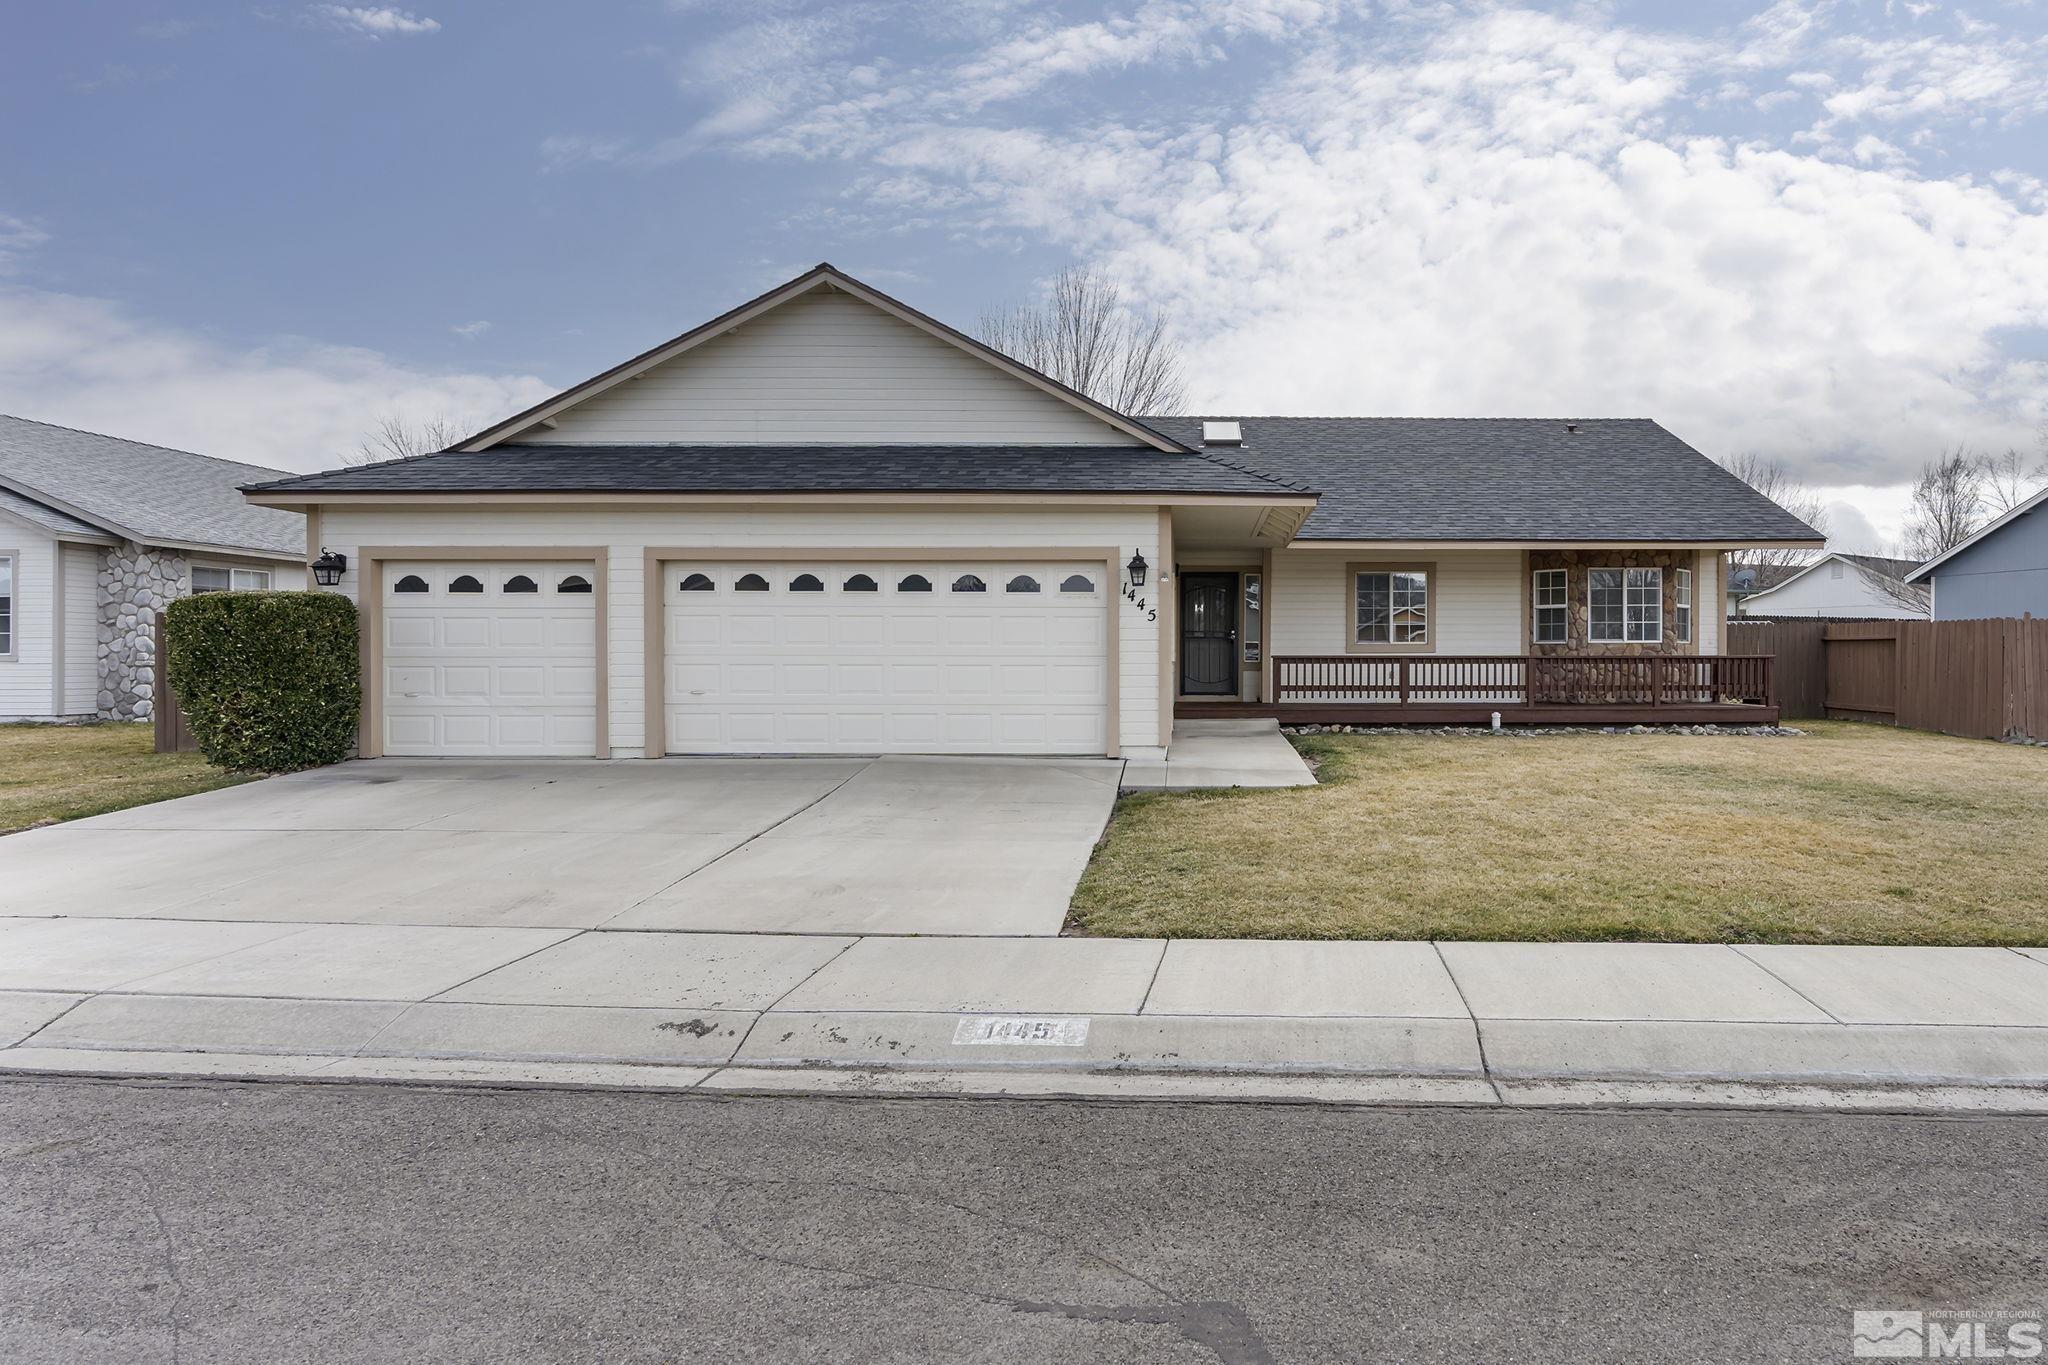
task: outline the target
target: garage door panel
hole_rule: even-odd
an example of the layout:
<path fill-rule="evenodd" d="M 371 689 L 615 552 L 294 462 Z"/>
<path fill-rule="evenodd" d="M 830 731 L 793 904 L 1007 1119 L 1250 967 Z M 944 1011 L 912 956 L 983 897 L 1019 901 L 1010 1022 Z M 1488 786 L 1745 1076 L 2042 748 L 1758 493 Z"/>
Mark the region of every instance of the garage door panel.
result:
<path fill-rule="evenodd" d="M 939 752 L 1100 753 L 1108 741 L 1105 593 L 1059 593 L 1058 584 L 1077 576 L 1096 584 L 1102 573 L 1085 565 L 899 564 L 880 562 L 827 565 L 668 565 L 664 573 L 666 744 L 674 752 Z M 951 584 L 970 573 L 989 586 L 984 593 L 952 593 Z M 739 593 L 732 585 L 756 572 L 771 585 L 766 592 Z M 680 590 L 691 574 L 701 574 L 715 586 L 702 592 Z M 898 586 L 915 575 L 930 581 L 932 592 L 905 592 Z M 824 591 L 791 591 L 802 575 L 816 576 Z M 1020 576 L 1039 585 L 1039 592 L 1005 590 Z M 876 584 L 873 591 L 846 591 L 847 582 Z"/>
<path fill-rule="evenodd" d="M 593 564 L 438 563 L 386 565 L 383 610 L 384 689 L 382 699 L 384 752 L 391 755 L 589 755 L 595 746 L 597 676 L 595 594 L 557 591 L 557 583 L 574 575 L 591 580 Z M 483 592 L 450 592 L 452 585 L 466 577 L 482 585 Z M 425 591 L 397 591 L 401 584 L 425 584 Z"/>

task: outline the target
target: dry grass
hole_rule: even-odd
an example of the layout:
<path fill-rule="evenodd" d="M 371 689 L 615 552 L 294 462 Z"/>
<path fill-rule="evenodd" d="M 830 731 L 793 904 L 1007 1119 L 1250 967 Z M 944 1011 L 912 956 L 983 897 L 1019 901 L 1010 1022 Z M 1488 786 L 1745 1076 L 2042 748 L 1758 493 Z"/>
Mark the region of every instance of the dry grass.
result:
<path fill-rule="evenodd" d="M 1682 941 L 2048 945 L 2048 751 L 1864 725 L 1812 723 L 1807 738 L 1576 735 L 1520 738 L 1420 736 L 1299 738 L 1296 745 L 1322 766 L 1318 789 L 1128 797 L 1075 893 L 1071 928 L 1111 936 Z"/>
<path fill-rule="evenodd" d="M 0 724 L 0 834 L 224 787 L 246 779 L 211 768 L 198 754 L 154 754 L 152 730 L 146 725 L 121 724 L 61 726 Z"/>

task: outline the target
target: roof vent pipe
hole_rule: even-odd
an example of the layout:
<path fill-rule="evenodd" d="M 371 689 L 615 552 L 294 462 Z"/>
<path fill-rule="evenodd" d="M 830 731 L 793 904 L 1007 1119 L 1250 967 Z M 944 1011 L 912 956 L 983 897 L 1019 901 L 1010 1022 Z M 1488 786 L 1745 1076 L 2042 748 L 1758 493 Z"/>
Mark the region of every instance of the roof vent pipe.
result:
<path fill-rule="evenodd" d="M 1580 429 L 1579 423 L 1569 422 L 1565 424 L 1564 429 L 1567 434 L 1579 435 Z"/>

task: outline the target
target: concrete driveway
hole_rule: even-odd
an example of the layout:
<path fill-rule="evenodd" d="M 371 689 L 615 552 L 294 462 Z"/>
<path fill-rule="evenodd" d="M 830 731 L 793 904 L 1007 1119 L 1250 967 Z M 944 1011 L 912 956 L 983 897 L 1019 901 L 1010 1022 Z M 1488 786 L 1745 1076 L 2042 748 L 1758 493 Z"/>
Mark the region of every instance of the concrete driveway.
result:
<path fill-rule="evenodd" d="M 398 760 L 345 764 L 0 838 L 0 915 L 120 917 L 252 922 L 797 933 L 1055 935 L 1073 889 L 1115 800 L 1122 764 L 1113 761 L 732 759 L 641 762 Z"/>

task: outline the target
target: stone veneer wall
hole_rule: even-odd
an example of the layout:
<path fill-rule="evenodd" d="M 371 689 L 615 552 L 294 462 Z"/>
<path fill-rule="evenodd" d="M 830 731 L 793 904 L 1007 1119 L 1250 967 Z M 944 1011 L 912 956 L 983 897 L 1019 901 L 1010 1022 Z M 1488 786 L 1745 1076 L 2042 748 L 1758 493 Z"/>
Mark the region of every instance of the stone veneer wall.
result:
<path fill-rule="evenodd" d="M 1718 584 L 1701 583 L 1694 552 L 1683 550 L 1651 548 L 1596 550 L 1534 550 L 1529 555 L 1529 571 L 1564 568 L 1567 572 L 1567 640 L 1562 644 L 1532 644 L 1532 652 L 1538 655 L 1582 654 L 1590 652 L 1626 655 L 1697 654 L 1703 600 L 1711 609 L 1719 610 Z M 1626 568 L 1656 567 L 1663 569 L 1663 626 L 1661 643 L 1591 643 L 1588 638 L 1587 571 L 1591 568 Z M 1693 640 L 1681 643 L 1676 636 L 1675 571 L 1681 568 L 1693 570 Z"/>
<path fill-rule="evenodd" d="M 97 713 L 102 719 L 141 720 L 152 717 L 157 664 L 154 630 L 161 609 L 190 591 L 189 568 L 184 556 L 124 541 L 101 552 L 98 582 L 98 680 Z"/>

